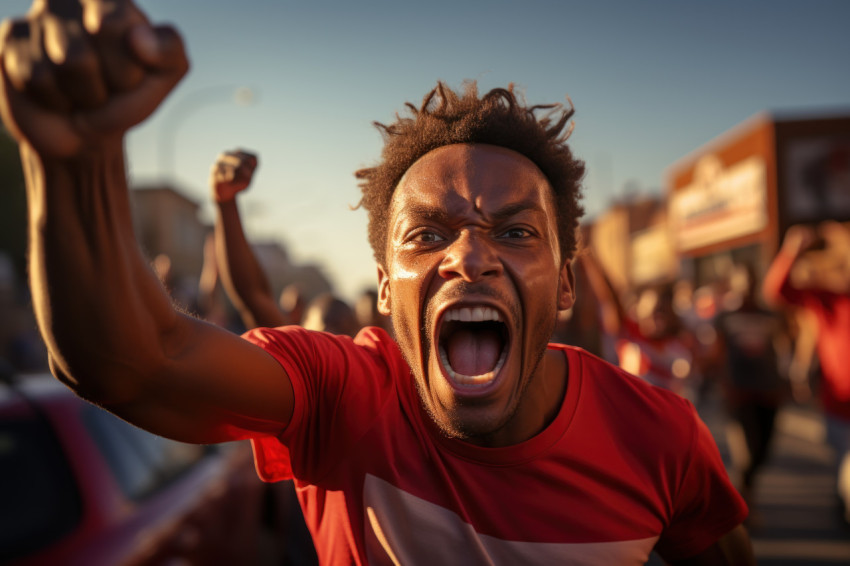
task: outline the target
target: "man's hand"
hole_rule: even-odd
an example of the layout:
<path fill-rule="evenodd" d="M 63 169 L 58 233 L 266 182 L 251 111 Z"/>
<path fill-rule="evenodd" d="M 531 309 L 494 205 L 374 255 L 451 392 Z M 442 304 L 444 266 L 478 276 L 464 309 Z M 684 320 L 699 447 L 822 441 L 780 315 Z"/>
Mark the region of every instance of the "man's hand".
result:
<path fill-rule="evenodd" d="M 181 39 L 173 28 L 166 26 L 152 27 L 131 0 L 34 0 L 31 10 L 25 17 L 4 21 L 0 27 L 0 65 L 2 72 L 0 83 L 0 113 L 7 127 L 19 142 L 25 142 L 43 157 L 69 158 L 120 139 L 126 130 L 148 117 L 188 70 L 188 62 Z"/>
<path fill-rule="evenodd" d="M 238 193 L 244 190 L 249 186 L 258 163 L 257 157 L 253 154 L 239 150 L 221 153 L 213 165 L 210 174 L 210 184 L 212 192 L 212 197 L 215 202 L 225 202 L 233 200 Z"/>

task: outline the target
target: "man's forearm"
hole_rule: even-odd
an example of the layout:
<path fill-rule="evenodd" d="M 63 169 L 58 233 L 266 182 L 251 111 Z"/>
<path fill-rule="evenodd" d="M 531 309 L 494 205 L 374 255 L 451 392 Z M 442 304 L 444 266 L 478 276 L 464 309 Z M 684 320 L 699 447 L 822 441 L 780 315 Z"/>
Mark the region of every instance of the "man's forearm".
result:
<path fill-rule="evenodd" d="M 83 396 L 105 403 L 119 402 L 138 389 L 140 382 L 135 376 L 148 373 L 153 364 L 161 363 L 164 352 L 159 338 L 172 330 L 177 318 L 169 297 L 145 261 L 134 239 L 126 182 L 123 148 L 117 140 L 76 158 L 67 160 L 44 160 L 25 144 L 21 145 L 29 199 L 30 277 L 35 314 L 55 369 Z"/>

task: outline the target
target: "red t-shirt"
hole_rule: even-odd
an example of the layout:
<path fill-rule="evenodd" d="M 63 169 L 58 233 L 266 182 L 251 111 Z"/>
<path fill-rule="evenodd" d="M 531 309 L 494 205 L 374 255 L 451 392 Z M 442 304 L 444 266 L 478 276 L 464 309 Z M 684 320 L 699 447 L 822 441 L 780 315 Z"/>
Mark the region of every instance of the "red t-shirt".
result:
<path fill-rule="evenodd" d="M 567 392 L 555 420 L 535 437 L 512 447 L 484 448 L 442 436 L 421 407 L 410 371 L 394 341 L 382 329 L 366 328 L 354 339 L 290 327 L 252 330 L 245 337 L 273 355 L 288 373 L 294 390 L 295 407 L 291 422 L 279 436 L 253 439 L 258 473 L 267 482 L 293 477 L 322 564 L 534 564 L 543 563 L 600 565 L 645 564 L 653 547 L 668 561 L 697 554 L 744 520 L 747 508 L 729 481 L 712 437 L 688 401 L 648 384 L 578 348 L 553 344 L 548 347 L 564 352 L 569 365 Z"/>
<path fill-rule="evenodd" d="M 767 273 L 763 285 L 764 297 L 774 302 L 783 301 L 806 309 L 815 314 L 818 322 L 817 352 L 820 364 L 821 374 L 820 395 L 824 411 L 850 421 L 850 364 L 847 356 L 850 345 L 850 296 L 819 290 L 800 290 L 791 286 L 789 276 L 795 257 L 781 249 Z"/>

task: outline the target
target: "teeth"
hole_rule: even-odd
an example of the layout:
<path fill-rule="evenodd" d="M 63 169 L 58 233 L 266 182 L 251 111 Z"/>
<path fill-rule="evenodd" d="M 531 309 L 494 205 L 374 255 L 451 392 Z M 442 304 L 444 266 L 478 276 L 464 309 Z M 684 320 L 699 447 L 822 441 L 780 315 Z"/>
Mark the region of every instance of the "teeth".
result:
<path fill-rule="evenodd" d="M 450 365 L 447 354 L 441 346 L 439 352 L 442 364 L 449 378 L 456 384 L 468 387 L 482 387 L 492 382 L 495 378 L 505 361 L 506 357 L 506 348 L 502 353 L 495 367 L 489 372 L 475 376 L 469 376 L 455 372 Z M 478 307 L 466 307 L 449 309 L 443 316 L 443 322 L 455 321 L 468 322 L 502 321 L 500 314 L 496 309 L 485 306 Z"/>
<path fill-rule="evenodd" d="M 478 322 L 489 321 L 502 321 L 498 311 L 489 307 L 464 307 L 451 309 L 446 312 L 444 316 L 444 321 Z"/>
<path fill-rule="evenodd" d="M 506 351 L 503 351 L 495 367 L 490 372 L 475 376 L 470 376 L 458 373 L 453 370 L 449 362 L 447 354 L 441 346 L 439 352 L 443 367 L 451 380 L 455 383 L 459 385 L 477 387 L 482 387 L 492 382 L 495 378 L 505 361 L 506 357 Z"/>

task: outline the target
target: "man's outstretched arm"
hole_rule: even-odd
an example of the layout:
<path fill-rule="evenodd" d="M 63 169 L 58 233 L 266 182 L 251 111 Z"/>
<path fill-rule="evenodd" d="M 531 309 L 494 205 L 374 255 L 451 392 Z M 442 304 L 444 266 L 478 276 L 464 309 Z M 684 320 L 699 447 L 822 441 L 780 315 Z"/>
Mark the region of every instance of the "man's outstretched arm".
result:
<path fill-rule="evenodd" d="M 212 196 L 217 206 L 217 215 L 215 231 L 217 262 L 224 286 L 231 300 L 239 311 L 246 328 L 282 326 L 288 322 L 279 307 L 272 293 L 268 280 L 245 235 L 235 196 L 249 186 L 258 162 L 256 156 L 247 152 L 237 150 L 221 154 L 212 167 L 210 177 Z"/>
<path fill-rule="evenodd" d="M 264 351 L 221 329 L 177 312 L 141 253 L 133 235 L 122 142 L 126 130 L 146 118 L 187 72 L 188 63 L 179 34 L 169 27 L 152 27 L 130 0 L 36 0 L 25 18 L 3 22 L 0 38 L 1 83 L 0 108 L 4 122 L 19 142 L 28 191 L 30 282 L 38 325 L 48 348 L 53 373 L 82 396 L 157 434 L 191 442 L 213 442 L 280 430 L 292 413 L 292 390 L 284 370 Z"/>

